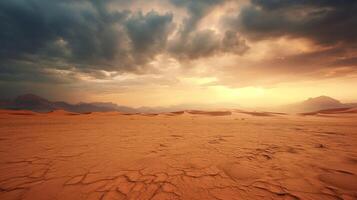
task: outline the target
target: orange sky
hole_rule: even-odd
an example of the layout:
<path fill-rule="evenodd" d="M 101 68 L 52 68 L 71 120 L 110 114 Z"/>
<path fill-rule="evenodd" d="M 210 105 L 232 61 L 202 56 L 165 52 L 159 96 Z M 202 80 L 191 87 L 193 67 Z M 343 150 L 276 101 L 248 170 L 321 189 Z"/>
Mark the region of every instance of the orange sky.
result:
<path fill-rule="evenodd" d="M 214 104 L 222 107 L 236 105 L 247 107 L 273 106 L 290 103 L 321 95 L 327 95 L 345 102 L 357 101 L 357 95 L 353 88 L 357 85 L 357 30 L 356 3 L 348 1 L 340 3 L 318 1 L 312 2 L 244 0 L 240 1 L 220 0 L 201 1 L 173 0 L 131 1 L 121 0 L 82 2 L 47 2 L 39 0 L 34 0 L 20 5 L 6 0 L 0 7 L 0 13 L 10 19 L 0 24 L 10 35 L 0 35 L 0 41 L 7 41 L 0 53 L 0 90 L 4 96 L 13 96 L 23 93 L 35 93 L 53 99 L 67 100 L 72 102 L 87 101 L 109 101 L 128 106 L 167 106 L 185 104 Z M 36 18 L 29 20 L 28 26 L 24 26 L 21 20 L 30 14 L 34 5 L 38 6 Z M 21 6 L 30 8 L 26 11 L 20 10 Z M 4 8 L 14 8 L 10 12 Z M 61 22 L 64 17 L 67 21 Z"/>

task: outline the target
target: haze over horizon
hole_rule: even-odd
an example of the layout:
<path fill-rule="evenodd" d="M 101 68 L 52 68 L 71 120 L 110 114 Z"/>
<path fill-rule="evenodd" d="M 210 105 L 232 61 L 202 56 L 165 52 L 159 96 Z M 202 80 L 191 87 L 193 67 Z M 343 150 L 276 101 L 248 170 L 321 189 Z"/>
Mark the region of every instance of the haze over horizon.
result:
<path fill-rule="evenodd" d="M 52 100 L 62 100 L 74 103 L 81 102 L 110 102 L 132 107 L 151 106 L 169 106 L 187 104 L 239 105 L 245 107 L 260 107 L 275 106 L 298 102 L 309 98 L 326 95 L 346 103 L 357 101 L 357 95 L 353 88 L 357 83 L 357 10 L 357 1 L 239 0 L 209 0 L 205 1 L 171 0 L 130 1 L 126 0 L 55 1 L 33 0 L 1 0 L 0 5 L 0 26 L 2 30 L 0 34 L 0 89 L 1 97 L 10 98 L 27 93 L 33 93 Z"/>
<path fill-rule="evenodd" d="M 181 104 L 162 106 L 128 106 L 107 101 L 108 102 L 102 102 L 98 101 L 94 102 L 87 102 L 83 101 L 77 102 L 68 102 L 62 99 L 48 99 L 45 97 L 29 93 L 12 98 L 0 99 L 0 109 L 26 110 L 30 110 L 38 112 L 49 112 L 57 110 L 61 110 L 84 113 L 93 112 L 100 112 L 117 111 L 127 113 L 156 113 L 180 111 L 199 110 L 205 111 L 214 110 L 230 110 L 243 111 L 246 109 L 258 111 L 270 111 L 290 113 L 290 114 L 297 113 L 310 112 L 342 108 L 353 108 L 357 107 L 357 102 L 343 102 L 328 96 L 323 95 L 306 99 L 301 101 L 274 106 L 255 106 L 249 107 L 240 105 L 239 102 L 220 104 L 209 104 L 205 102 L 201 102 L 196 104 Z"/>

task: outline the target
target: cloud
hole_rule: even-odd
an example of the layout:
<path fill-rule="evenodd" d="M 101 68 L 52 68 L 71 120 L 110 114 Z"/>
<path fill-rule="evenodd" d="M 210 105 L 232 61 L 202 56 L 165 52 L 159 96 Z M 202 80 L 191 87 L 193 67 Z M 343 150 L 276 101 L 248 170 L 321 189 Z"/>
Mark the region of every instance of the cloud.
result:
<path fill-rule="evenodd" d="M 73 69 L 77 72 L 91 72 L 90 75 L 95 75 L 94 70 L 100 70 L 122 72 L 134 72 L 143 67 L 165 48 L 167 38 L 172 26 L 172 14 L 167 13 L 162 15 L 154 11 L 145 14 L 128 11 L 108 11 L 109 0 L 101 1 L 94 0 L 90 1 L 81 0 L 77 1 L 9 0 L 0 1 L 0 15 L 2 19 L 0 23 L 1 30 L 0 35 L 0 42 L 2 46 L 0 50 L 0 67 L 24 69 L 18 63 L 24 63 L 34 69 L 34 72 L 43 71 L 47 68 L 58 69 Z"/>
<path fill-rule="evenodd" d="M 22 82 L 29 83 L 29 82 L 51 84 L 63 84 L 75 82 L 80 80 L 78 74 L 75 73 L 70 69 L 63 68 L 63 69 L 58 68 L 58 69 L 52 67 L 52 63 L 39 62 L 36 64 L 29 62 L 18 60 L 12 60 L 5 63 L 3 62 L 1 63 L 0 72 L 0 80 L 12 83 L 18 82 Z"/>
<path fill-rule="evenodd" d="M 295 50 L 289 53 L 288 49 L 284 50 L 287 46 L 276 47 L 274 46 L 265 48 L 272 50 L 264 52 L 264 56 L 257 60 L 251 60 L 237 61 L 239 65 L 235 64 L 231 67 L 221 69 L 223 74 L 220 78 L 221 84 L 225 84 L 237 87 L 253 85 L 266 86 L 284 82 L 290 82 L 300 80 L 316 80 L 334 77 L 342 77 L 349 76 L 356 73 L 357 65 L 356 59 L 357 37 L 357 2 L 348 0 L 344 1 L 322 0 L 311 1 L 289 0 L 251 0 L 249 3 L 241 7 L 240 11 L 234 16 L 223 16 L 222 19 L 225 28 L 236 31 L 247 40 L 252 50 L 257 50 L 259 44 L 266 42 L 270 42 L 282 40 L 287 41 L 299 40 L 308 41 L 308 45 L 295 46 Z M 290 45 L 296 45 L 295 42 Z M 278 51 L 274 52 L 277 47 Z"/>
<path fill-rule="evenodd" d="M 144 15 L 140 12 L 134 15 L 126 21 L 126 29 L 131 42 L 131 51 L 133 56 L 133 62 L 142 65 L 153 59 L 154 56 L 164 51 L 166 47 L 166 44 L 168 36 L 172 31 L 174 27 L 172 23 L 173 16 L 171 13 L 167 13 L 164 15 L 160 15 L 154 11 L 152 11 Z"/>
<path fill-rule="evenodd" d="M 222 40 L 222 51 L 225 52 L 231 52 L 235 54 L 241 55 L 245 53 L 249 48 L 245 40 L 238 35 L 236 31 L 235 31 L 230 30 L 226 31 L 224 36 Z"/>
<path fill-rule="evenodd" d="M 224 53 L 231 53 L 235 54 L 240 55 L 244 54 L 249 48 L 246 43 L 246 41 L 239 36 L 235 31 L 226 31 L 223 37 L 219 35 L 214 31 L 209 29 L 206 29 L 193 32 L 183 40 L 181 38 L 177 38 L 170 43 L 169 50 L 173 56 L 178 58 L 180 60 L 189 60 L 207 57 Z"/>
<path fill-rule="evenodd" d="M 117 9 L 110 9 L 110 5 L 131 4 L 126 0 L 80 0 L 76 1 L 64 0 L 47 1 L 43 0 L 2 0 L 0 4 L 1 27 L 0 38 L 1 47 L 0 52 L 2 77 L 11 75 L 3 71 L 22 71 L 26 62 L 26 71 L 33 69 L 33 73 L 47 74 L 47 71 L 66 70 L 75 73 L 85 73 L 90 76 L 101 79 L 107 77 L 100 71 L 106 71 L 115 74 L 126 72 L 133 73 L 150 73 L 149 64 L 158 55 L 167 53 L 178 59 L 193 59 L 211 56 L 221 52 L 241 54 L 245 52 L 246 46 L 245 41 L 234 32 L 228 32 L 223 36 L 210 29 L 196 30 L 198 22 L 207 15 L 210 11 L 224 2 L 223 0 L 193 1 L 179 0 L 167 0 L 175 6 L 187 9 L 188 16 L 179 27 L 174 25 L 174 13 L 159 13 L 153 10 L 146 12 Z M 170 35 L 176 30 L 178 34 L 174 38 L 169 40 Z"/>
<path fill-rule="evenodd" d="M 181 36 L 182 37 L 184 38 L 190 33 L 196 29 L 199 21 L 208 13 L 215 7 L 225 2 L 225 0 L 200 0 L 196 1 L 186 0 L 171 0 L 172 3 L 177 6 L 185 8 L 187 11 L 189 16 L 184 21 L 184 23 L 180 30 Z"/>
<path fill-rule="evenodd" d="M 357 14 L 357 2 L 346 0 L 341 1 L 327 0 L 306 1 L 294 0 L 251 0 L 251 4 L 244 7 L 236 18 L 226 20 L 230 27 L 233 27 L 252 39 L 266 39 L 285 36 L 286 37 L 298 37 L 310 39 L 320 45 L 334 45 L 339 43 L 343 43 L 347 46 L 356 46 L 357 36 Z"/>
<path fill-rule="evenodd" d="M 338 78 L 342 80 L 348 77 L 357 77 L 356 57 L 348 57 L 349 52 L 344 47 L 332 47 L 308 52 L 285 54 L 287 55 L 270 56 L 254 61 L 247 59 L 238 59 L 231 63 L 221 66 L 216 67 L 215 74 L 217 81 L 209 84 L 214 85 L 223 85 L 236 88 L 252 86 L 269 88 L 270 87 L 277 87 L 283 83 L 291 83 L 301 81 L 316 81 L 334 78 Z M 211 75 L 213 72 L 209 72 Z"/>
<path fill-rule="evenodd" d="M 2 90 L 11 85 L 23 86 L 29 83 L 34 87 L 39 84 L 47 85 L 54 84 L 50 91 L 57 86 L 64 88 L 69 85 L 92 84 L 98 83 L 92 90 L 100 90 L 98 85 L 113 80 L 113 88 L 127 83 L 115 81 L 127 75 L 138 75 L 128 85 L 151 83 L 165 84 L 157 79 L 142 79 L 146 75 L 169 76 L 173 79 L 191 75 L 195 73 L 207 73 L 203 76 L 217 77 L 219 84 L 237 87 L 255 85 L 265 86 L 281 82 L 312 78 L 319 79 L 334 76 L 345 76 L 349 73 L 356 73 L 357 65 L 357 16 L 357 2 L 345 0 L 338 1 L 328 0 L 307 1 L 303 0 L 244 0 L 240 1 L 222 0 L 156 0 L 150 1 L 125 0 L 0 0 L 0 83 Z"/>
<path fill-rule="evenodd" d="M 187 38 L 184 41 L 179 38 L 178 38 L 172 42 L 170 47 L 169 47 L 172 54 L 180 59 L 195 59 L 201 57 L 205 57 L 210 56 L 214 54 L 219 50 L 220 42 L 218 37 L 214 31 L 212 30 L 201 30 L 203 31 L 198 31 L 193 33 Z"/>
<path fill-rule="evenodd" d="M 343 66 L 356 67 L 357 65 L 357 56 L 354 56 L 350 57 L 344 57 L 336 59 L 336 61 L 331 65 L 336 66 Z"/>
<path fill-rule="evenodd" d="M 7 20 L 2 20 L 0 24 L 3 30 L 0 39 L 3 46 L 0 56 L 3 58 L 10 58 L 17 59 L 35 55 L 35 56 L 64 59 L 71 62 L 79 62 L 79 64 L 87 64 L 93 62 L 103 62 L 113 59 L 119 50 L 118 43 L 122 42 L 120 39 L 120 31 L 116 29 L 116 25 L 126 18 L 127 12 L 108 13 L 105 9 L 103 4 L 95 1 L 51 1 L 31 0 L 27 1 L 21 0 L 6 0 L 1 2 L 0 9 L 0 14 Z"/>
<path fill-rule="evenodd" d="M 214 9 L 224 4 L 227 0 L 213 0 L 201 1 L 179 0 L 171 0 L 172 3 L 177 6 L 186 9 L 188 16 L 183 22 L 180 27 L 175 38 L 170 42 L 168 51 L 175 57 L 181 60 L 187 60 L 208 57 L 221 53 L 232 53 L 241 55 L 249 49 L 244 39 L 237 35 L 236 31 L 227 30 L 223 35 L 218 34 L 215 30 L 209 29 L 198 29 L 198 23 Z"/>

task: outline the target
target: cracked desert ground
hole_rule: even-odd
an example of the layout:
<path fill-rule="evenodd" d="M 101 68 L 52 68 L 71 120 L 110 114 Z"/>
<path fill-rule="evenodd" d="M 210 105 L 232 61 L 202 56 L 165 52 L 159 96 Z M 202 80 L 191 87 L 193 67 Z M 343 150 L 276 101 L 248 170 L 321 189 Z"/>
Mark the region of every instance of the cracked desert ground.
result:
<path fill-rule="evenodd" d="M 217 117 L 215 113 L 177 113 L 153 115 L 126 115 L 118 113 L 97 113 L 76 115 L 59 111 L 43 114 L 20 111 L 1 111 L 0 116 L 0 199 L 48 200 L 59 199 L 67 200 L 94 199 L 187 199 L 205 200 L 238 199 L 309 199 L 314 200 L 357 199 L 357 114 L 348 114 L 321 116 L 278 115 L 264 116 L 255 116 L 239 113 Z"/>

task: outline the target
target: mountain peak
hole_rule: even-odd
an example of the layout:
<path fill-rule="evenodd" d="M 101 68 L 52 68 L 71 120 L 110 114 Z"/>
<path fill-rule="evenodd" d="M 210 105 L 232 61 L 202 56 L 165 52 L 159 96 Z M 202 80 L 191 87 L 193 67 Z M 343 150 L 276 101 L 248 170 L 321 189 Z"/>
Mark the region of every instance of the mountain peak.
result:
<path fill-rule="evenodd" d="M 289 112 L 301 113 L 308 112 L 312 112 L 320 110 L 331 109 L 341 108 L 350 107 L 352 107 L 348 105 L 340 102 L 340 101 L 328 96 L 322 95 L 320 96 L 312 97 L 305 100 L 297 103 L 284 106 L 282 106 L 280 111 Z"/>
<path fill-rule="evenodd" d="M 328 96 L 317 96 L 319 97 L 310 98 L 304 101 L 300 104 L 297 106 L 297 110 L 305 112 L 308 111 L 314 111 L 326 109 L 337 108 L 345 107 L 345 105 L 339 101 L 335 99 Z"/>
<path fill-rule="evenodd" d="M 11 107 L 17 109 L 30 110 L 41 111 L 46 112 L 51 111 L 55 108 L 53 104 L 49 101 L 46 99 L 36 95 L 32 94 L 24 94 L 26 95 L 21 95 L 16 98 L 13 102 Z"/>
<path fill-rule="evenodd" d="M 47 100 L 41 97 L 34 94 L 29 93 L 27 94 L 21 95 L 17 97 L 16 97 L 15 101 L 47 101 Z"/>
<path fill-rule="evenodd" d="M 341 104 L 341 102 L 335 99 L 328 96 L 327 96 L 321 95 L 323 96 L 320 96 L 312 98 L 307 99 L 304 103 L 308 103 L 325 104 Z"/>
<path fill-rule="evenodd" d="M 17 97 L 13 100 L 5 101 L 0 102 L 0 109 L 4 109 L 29 110 L 41 112 L 48 112 L 56 110 L 64 110 L 68 112 L 77 112 L 81 113 L 94 112 L 98 112 L 117 111 L 130 113 L 138 111 L 134 108 L 123 106 L 119 106 L 116 104 L 109 102 L 84 103 L 72 104 L 61 101 L 51 101 L 34 94 L 29 93 L 27 94 L 21 95 Z"/>

